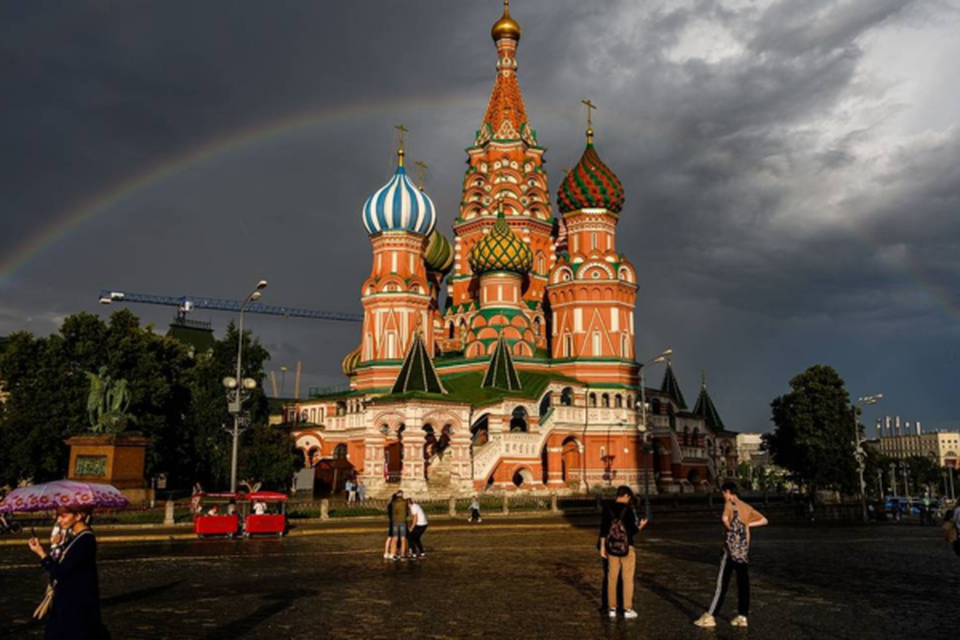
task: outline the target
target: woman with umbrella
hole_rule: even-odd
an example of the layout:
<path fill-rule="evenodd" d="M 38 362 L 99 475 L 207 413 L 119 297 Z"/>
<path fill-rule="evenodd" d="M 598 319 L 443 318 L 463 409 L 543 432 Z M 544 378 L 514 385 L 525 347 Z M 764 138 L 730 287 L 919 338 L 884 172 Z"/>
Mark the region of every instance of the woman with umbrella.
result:
<path fill-rule="evenodd" d="M 71 537 L 61 550 L 59 560 L 54 559 L 35 537 L 29 540 L 29 547 L 41 560 L 41 565 L 48 571 L 53 589 L 53 599 L 45 634 L 46 639 L 70 638 L 74 640 L 103 638 L 100 608 L 99 583 L 96 562 L 96 540 L 88 522 L 92 507 L 62 506 L 57 509 L 57 522 L 62 532 L 67 532 Z"/>
<path fill-rule="evenodd" d="M 45 638 L 50 639 L 69 638 L 73 640 L 100 639 L 108 636 L 101 622 L 98 573 L 96 563 L 97 544 L 89 522 L 94 507 L 123 508 L 130 503 L 114 486 L 65 480 L 15 489 L 0 504 L 0 513 L 29 512 L 56 510 L 56 520 L 65 541 L 60 548 L 58 558 L 47 552 L 35 536 L 29 540 L 29 548 L 40 558 L 42 567 L 49 573 L 51 586 L 45 599 L 34 615 L 39 618 L 49 615 Z"/>

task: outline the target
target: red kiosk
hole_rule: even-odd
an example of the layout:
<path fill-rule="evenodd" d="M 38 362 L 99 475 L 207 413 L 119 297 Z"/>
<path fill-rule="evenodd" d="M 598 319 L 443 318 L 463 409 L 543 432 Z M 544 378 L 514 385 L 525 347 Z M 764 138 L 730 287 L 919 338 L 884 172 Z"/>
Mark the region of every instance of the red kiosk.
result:
<path fill-rule="evenodd" d="M 194 532 L 198 537 L 213 536 L 220 536 L 233 537 L 239 533 L 239 514 L 235 509 L 233 513 L 227 513 L 228 509 L 231 504 L 236 506 L 242 498 L 242 494 L 228 493 L 209 493 L 197 495 L 201 509 L 200 513 L 194 515 Z"/>
<path fill-rule="evenodd" d="M 243 504 L 244 508 L 244 536 L 263 534 L 272 534 L 283 536 L 286 531 L 285 503 L 288 499 L 287 495 L 282 493 L 265 491 L 259 491 L 246 494 Z"/>

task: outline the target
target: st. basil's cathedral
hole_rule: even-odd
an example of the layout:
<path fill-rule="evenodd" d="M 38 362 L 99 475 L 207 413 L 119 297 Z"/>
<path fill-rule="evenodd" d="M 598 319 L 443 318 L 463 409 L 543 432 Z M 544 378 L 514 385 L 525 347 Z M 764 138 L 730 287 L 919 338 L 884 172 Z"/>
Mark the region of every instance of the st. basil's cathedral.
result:
<path fill-rule="evenodd" d="M 701 489 L 734 472 L 736 449 L 703 383 L 695 407 L 689 410 L 668 359 L 661 386 L 643 389 L 634 347 L 638 276 L 630 260 L 616 249 L 616 231 L 626 201 L 623 186 L 614 172 L 601 160 L 588 124 L 585 149 L 577 165 L 564 177 L 556 197 L 560 218 L 554 218 L 543 152 L 523 101 L 517 74 L 521 27 L 509 14 L 509 1 L 491 31 L 497 52 L 496 77 L 484 118 L 470 148 L 459 213 L 453 224 L 453 243 L 438 231 L 438 213 L 429 196 L 408 177 L 401 134 L 395 174 L 362 206 L 362 221 L 372 245 L 372 268 L 360 290 L 364 316 L 360 344 L 342 360 L 350 389 L 284 405 L 282 412 L 320 492 L 338 492 L 348 477 L 361 477 L 370 496 L 400 490 L 422 496 L 456 496 L 483 491 L 581 492 L 623 484 L 664 492 Z"/>

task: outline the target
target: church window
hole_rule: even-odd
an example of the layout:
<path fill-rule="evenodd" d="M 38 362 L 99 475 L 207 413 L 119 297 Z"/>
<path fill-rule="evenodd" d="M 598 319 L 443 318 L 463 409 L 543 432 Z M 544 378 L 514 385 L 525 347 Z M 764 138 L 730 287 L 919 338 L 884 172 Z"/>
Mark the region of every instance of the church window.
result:
<path fill-rule="evenodd" d="M 597 405 L 597 397 L 595 393 L 590 393 L 589 396 L 589 403 L 591 407 L 596 407 Z"/>
<path fill-rule="evenodd" d="M 333 454 L 333 459 L 347 459 L 347 446 L 344 444 L 340 444 L 335 447 Z"/>
<path fill-rule="evenodd" d="M 563 406 L 573 406 L 573 391 L 571 387 L 567 387 L 562 390 L 561 395 L 560 404 Z"/>
<path fill-rule="evenodd" d="M 611 310 L 611 322 L 610 329 L 615 332 L 619 331 L 619 310 L 614 306 Z"/>
<path fill-rule="evenodd" d="M 614 397 L 614 407 L 617 408 L 622 408 L 623 406 L 623 399 L 621 395 L 617 393 Z"/>
<path fill-rule="evenodd" d="M 610 406 L 610 398 L 609 394 L 605 393 L 601 395 L 601 403 L 602 407 L 607 408 L 611 407 Z"/>
<path fill-rule="evenodd" d="M 596 250 L 597 248 L 597 235 L 594 231 L 594 233 L 591 233 L 591 250 Z"/>
<path fill-rule="evenodd" d="M 396 251 L 391 251 L 391 269 L 392 273 L 397 273 L 398 269 L 398 256 Z"/>
<path fill-rule="evenodd" d="M 592 352 L 594 356 L 600 356 L 602 351 L 601 336 L 599 332 L 594 332 L 592 338 Z"/>

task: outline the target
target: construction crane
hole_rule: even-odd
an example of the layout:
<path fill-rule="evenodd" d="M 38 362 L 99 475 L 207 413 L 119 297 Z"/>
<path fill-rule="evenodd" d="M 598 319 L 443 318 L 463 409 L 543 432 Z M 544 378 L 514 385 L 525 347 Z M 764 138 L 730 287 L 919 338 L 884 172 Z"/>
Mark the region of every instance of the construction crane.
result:
<path fill-rule="evenodd" d="M 134 303 L 177 307 L 177 321 L 185 322 L 187 313 L 196 310 L 206 310 L 239 312 L 244 305 L 243 301 L 230 300 L 193 296 L 182 296 L 178 297 L 107 290 L 101 290 L 99 297 L 100 304 L 108 305 L 114 303 Z M 338 312 L 333 312 L 253 303 L 246 306 L 246 313 L 273 315 L 287 317 L 355 323 L 362 323 L 363 315 Z"/>

